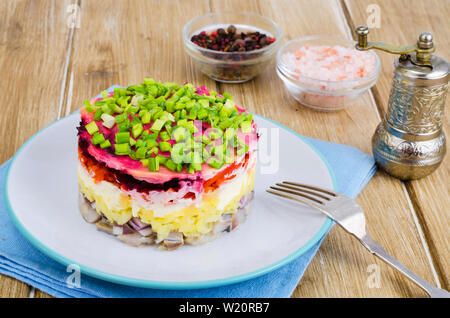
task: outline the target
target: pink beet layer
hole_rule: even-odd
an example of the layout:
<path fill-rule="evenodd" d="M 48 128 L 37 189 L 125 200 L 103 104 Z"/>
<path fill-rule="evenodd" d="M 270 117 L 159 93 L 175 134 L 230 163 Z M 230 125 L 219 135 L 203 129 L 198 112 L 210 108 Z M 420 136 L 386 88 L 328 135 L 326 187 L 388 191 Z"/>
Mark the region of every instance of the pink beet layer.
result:
<path fill-rule="evenodd" d="M 79 129 L 79 138 L 83 139 L 88 142 L 89 146 L 87 148 L 88 153 L 99 162 L 104 164 L 109 168 L 117 170 L 132 176 L 137 179 L 155 184 L 167 182 L 175 178 L 186 180 L 200 180 L 198 179 L 208 180 L 227 168 L 231 164 L 224 164 L 221 169 L 210 167 L 207 163 L 203 163 L 201 171 L 191 174 L 185 171 L 177 172 L 172 171 L 163 166 L 156 172 L 149 171 L 139 160 L 135 160 L 127 156 L 120 156 L 116 155 L 109 150 L 92 145 L 90 141 L 92 137 L 83 127 L 93 121 L 94 121 L 93 114 L 88 112 L 83 107 L 80 111 L 81 117 L 81 129 Z M 238 132 L 238 137 L 248 145 L 250 156 L 257 148 L 257 135 L 256 131 L 257 127 L 255 122 L 252 123 L 253 128 L 251 133 L 245 134 L 240 130 Z M 113 144 L 115 143 L 115 136 L 117 132 L 117 127 L 115 126 L 111 129 L 107 128 L 102 125 L 102 121 L 95 121 L 101 133 Z M 209 91 L 204 87 L 197 88 L 197 93 L 201 94 L 205 93 L 209 96 Z M 245 159 L 245 155 L 236 157 L 235 164 L 241 164 Z M 211 126 L 203 123 L 203 131 Z M 245 109 L 235 106 L 241 114 Z M 91 101 L 92 103 L 103 98 L 98 98 Z M 169 157 L 170 153 L 161 153 Z M 143 129 L 151 127 L 150 123 Z M 173 140 L 168 141 L 172 144 L 176 142 Z"/>

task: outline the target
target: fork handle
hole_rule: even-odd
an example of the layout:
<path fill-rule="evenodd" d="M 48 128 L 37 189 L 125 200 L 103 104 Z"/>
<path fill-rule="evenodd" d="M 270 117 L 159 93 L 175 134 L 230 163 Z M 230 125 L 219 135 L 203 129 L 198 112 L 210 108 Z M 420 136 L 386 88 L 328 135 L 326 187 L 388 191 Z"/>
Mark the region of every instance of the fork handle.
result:
<path fill-rule="evenodd" d="M 377 256 L 387 263 L 391 265 L 401 272 L 409 278 L 428 293 L 430 297 L 445 298 L 450 298 L 450 293 L 446 290 L 435 287 L 416 275 L 387 252 L 366 233 L 360 240 L 365 247 L 373 254 Z"/>

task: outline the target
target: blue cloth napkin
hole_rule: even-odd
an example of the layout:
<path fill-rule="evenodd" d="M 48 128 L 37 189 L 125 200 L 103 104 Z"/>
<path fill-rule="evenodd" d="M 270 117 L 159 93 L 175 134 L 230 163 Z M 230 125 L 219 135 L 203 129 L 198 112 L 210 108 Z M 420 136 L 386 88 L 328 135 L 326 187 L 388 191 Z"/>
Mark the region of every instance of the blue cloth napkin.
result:
<path fill-rule="evenodd" d="M 225 298 L 289 297 L 299 282 L 306 268 L 317 251 L 323 238 L 305 253 L 290 263 L 274 271 L 259 277 L 239 283 L 220 287 L 194 290 L 163 290 L 139 288 L 120 285 L 104 281 L 81 274 L 81 288 L 75 288 L 65 282 L 71 274 L 66 271 L 66 267 L 54 261 L 39 251 L 24 238 L 15 227 L 7 212 L 4 197 L 0 196 L 0 273 L 15 278 L 56 297 L 162 297 L 192 298 L 201 297 L 212 298 L 216 297 Z M 338 191 L 354 198 L 376 172 L 373 158 L 350 146 L 335 144 L 310 138 L 303 137 L 304 140 L 317 149 L 328 163 L 333 172 Z M 5 177 L 9 162 L 0 166 L 0 193 L 4 193 Z"/>

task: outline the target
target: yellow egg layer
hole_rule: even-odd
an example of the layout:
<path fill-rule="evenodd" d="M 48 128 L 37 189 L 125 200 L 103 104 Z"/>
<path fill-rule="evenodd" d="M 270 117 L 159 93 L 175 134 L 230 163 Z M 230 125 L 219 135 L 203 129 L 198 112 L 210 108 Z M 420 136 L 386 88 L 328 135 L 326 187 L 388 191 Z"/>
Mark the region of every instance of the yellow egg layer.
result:
<path fill-rule="evenodd" d="M 96 183 L 83 166 L 79 165 L 78 172 L 79 188 L 88 200 L 96 202 L 96 208 L 97 212 L 102 214 L 110 221 L 120 225 L 124 224 L 129 221 L 132 217 L 139 217 L 142 221 L 151 225 L 154 232 L 158 233 L 158 239 L 162 240 L 172 231 L 178 231 L 189 237 L 197 237 L 205 234 L 211 231 L 215 222 L 219 220 L 221 215 L 225 213 L 232 213 L 237 210 L 241 197 L 250 193 L 254 188 L 256 164 L 241 173 L 232 179 L 222 184 L 219 188 L 212 192 L 204 193 L 200 200 L 196 200 L 188 205 L 180 205 L 180 209 L 160 217 L 154 217 L 154 208 L 150 202 L 144 209 L 141 204 L 137 204 L 135 198 L 129 193 L 120 189 L 111 183 L 104 181 Z"/>

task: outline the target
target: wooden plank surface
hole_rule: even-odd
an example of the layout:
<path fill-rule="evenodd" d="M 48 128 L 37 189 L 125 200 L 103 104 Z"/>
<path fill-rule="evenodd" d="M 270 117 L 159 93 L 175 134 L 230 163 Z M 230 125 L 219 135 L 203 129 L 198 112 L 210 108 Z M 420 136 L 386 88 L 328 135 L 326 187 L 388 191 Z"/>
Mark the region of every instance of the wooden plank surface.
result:
<path fill-rule="evenodd" d="M 50 1 L 18 0 L 16 1 L 0 1 L 0 72 L 3 76 L 0 88 L 0 95 L 2 99 L 0 121 L 0 162 L 2 163 L 9 159 L 28 138 L 47 125 L 56 120 L 57 116 L 64 73 L 67 50 L 70 39 L 70 30 L 66 25 L 66 8 L 72 1 Z M 29 297 L 29 287 L 23 283 L 8 277 L 0 276 L 0 297 Z"/>
<path fill-rule="evenodd" d="M 184 6 L 180 1 L 134 0 L 84 0 L 80 3 L 81 13 L 81 27 L 73 31 L 72 50 L 67 49 L 71 30 L 57 25 L 64 25 L 67 17 L 65 10 L 67 2 L 34 2 L 40 9 L 30 13 L 26 8 L 31 4 L 21 0 L 15 8 L 4 8 L 5 2 L 0 3 L 0 18 L 4 15 L 7 21 L 29 24 L 28 35 L 20 35 L 28 45 L 42 46 L 42 41 L 32 41 L 26 37 L 37 36 L 32 32 L 38 32 L 47 45 L 36 52 L 25 54 L 18 60 L 28 62 L 26 70 L 31 73 L 35 64 L 40 66 L 31 76 L 18 76 L 16 69 L 7 66 L 14 63 L 14 52 L 5 48 L 13 43 L 4 39 L 15 35 L 11 29 L 0 29 L 0 57 L 0 70 L 12 78 L 7 91 L 14 90 L 18 92 L 7 96 L 9 104 L 26 103 L 25 109 L 34 112 L 36 120 L 25 129 L 15 124 L 14 140 L 7 140 L 3 123 L 20 121 L 15 112 L 6 110 L 0 116 L 0 144 L 10 152 L 1 159 L 6 160 L 34 132 L 57 118 L 59 97 L 62 92 L 61 116 L 79 108 L 83 100 L 114 84 L 127 85 L 140 82 L 145 76 L 166 81 L 191 82 L 229 92 L 244 106 L 250 110 L 280 122 L 301 134 L 325 140 L 348 144 L 370 154 L 370 138 L 379 120 L 379 115 L 371 94 L 367 93 L 357 104 L 343 111 L 325 114 L 305 108 L 288 96 L 274 70 L 274 62 L 261 76 L 250 82 L 239 85 L 218 84 L 198 72 L 183 51 L 181 40 L 181 27 L 191 18 L 206 12 L 227 9 L 256 12 L 274 19 L 282 27 L 285 40 L 313 34 L 327 34 L 349 37 L 348 23 L 340 2 L 336 0 L 303 1 L 299 0 L 267 0 L 235 1 L 195 0 Z M 336 226 L 327 237 L 292 297 L 421 297 L 425 295 L 420 289 L 366 251 L 360 244 Z M 369 233 L 400 261 L 431 283 L 435 283 L 431 267 L 417 227 L 408 194 L 400 182 L 379 171 L 359 196 L 357 201 L 366 212 Z M 421 186 L 412 205 L 422 208 L 430 214 L 424 220 L 430 227 L 445 226 L 445 219 L 430 206 L 444 207 L 446 201 L 441 197 L 435 197 L 436 202 L 430 202 Z M 0 296 L 28 297 L 28 286 L 8 278 L 0 278 Z M 380 270 L 380 288 L 370 288 L 367 283 L 370 274 L 366 270 Z M 39 95 L 20 95 L 24 88 L 39 90 Z M 442 14 L 431 7 L 430 18 Z M 36 291 L 34 297 L 46 297 L 46 294 Z M 436 181 L 446 182 L 448 175 Z M 68 57 L 67 74 L 63 72 Z M 435 185 L 439 189 L 445 189 L 445 185 Z M 54 32 L 45 29 L 54 26 Z M 443 250 L 436 247 L 437 254 Z M 358 10 L 352 9 L 352 16 Z"/>
<path fill-rule="evenodd" d="M 223 91 L 228 91 L 252 111 L 275 120 L 291 128 L 301 134 L 321 139 L 355 146 L 364 152 L 370 153 L 370 139 L 380 119 L 370 95 L 366 94 L 357 104 L 340 112 L 324 113 L 310 110 L 300 105 L 287 95 L 272 66 L 267 69 L 262 75 L 251 82 L 239 85 L 220 85 Z M 293 297 L 399 297 L 426 296 L 423 292 L 398 273 L 368 253 L 360 244 L 339 228 L 334 228 L 327 237 L 318 255 L 308 268 Z M 369 233 L 398 259 L 428 281 L 433 282 L 432 272 L 418 233 L 404 192 L 400 182 L 387 176 L 383 173 L 378 173 L 358 198 L 358 202 L 366 213 Z M 349 37 L 344 15 L 337 1 L 219 1 L 212 1 L 211 10 L 239 10 L 256 12 L 273 19 L 282 27 L 285 40 L 315 34 Z M 369 275 L 366 271 L 371 264 L 378 265 L 381 276 L 380 288 L 369 288 L 366 283 Z"/>
<path fill-rule="evenodd" d="M 372 29 L 369 36 L 373 41 L 384 41 L 396 44 L 409 44 L 415 42 L 421 32 L 426 31 L 432 32 L 437 50 L 436 53 L 449 61 L 450 57 L 450 0 L 402 0 L 398 1 L 378 0 L 345 0 L 353 25 L 366 24 L 366 8 L 371 4 L 377 4 L 380 9 L 380 28 Z M 422 226 L 425 238 L 442 287 L 449 290 L 450 267 L 449 263 L 450 255 L 450 224 L 448 214 L 448 206 L 450 206 L 450 157 L 447 155 L 438 170 L 431 175 L 420 180 L 405 183 L 407 190 Z M 379 104 L 384 112 L 386 110 L 392 75 L 392 64 L 395 57 L 391 54 L 379 53 L 382 63 L 382 72 L 375 88 L 379 97 Z M 448 127 L 450 114 L 447 110 L 446 116 L 443 120 L 447 138 L 447 149 L 449 145 L 448 139 L 449 133 Z M 450 98 L 447 98 L 446 106 L 448 107 Z"/>
<path fill-rule="evenodd" d="M 76 30 L 73 43 L 73 52 L 68 79 L 68 88 L 72 93 L 66 99 L 63 111 L 67 114 L 73 112 L 81 107 L 83 100 L 94 96 L 112 85 L 117 84 L 125 86 L 142 82 L 143 78 L 151 77 L 163 81 L 175 81 L 182 83 L 187 81 L 215 88 L 215 82 L 201 75 L 198 71 L 193 68 L 190 60 L 184 53 L 181 40 L 181 30 L 183 26 L 189 19 L 208 12 L 209 4 L 204 0 L 191 1 L 189 6 L 183 5 L 180 1 L 116 0 L 82 1 L 80 5 L 82 19 L 80 28 Z M 37 291 L 35 297 L 43 297 L 43 293 Z"/>
<path fill-rule="evenodd" d="M 82 22 L 74 37 L 72 62 L 69 78 L 73 78 L 73 99 L 69 100 L 67 106 L 73 111 L 81 107 L 83 99 L 97 95 L 100 91 L 114 84 L 119 84 L 125 86 L 141 82 L 146 77 L 152 77 L 158 80 L 183 82 L 190 81 L 203 85 L 214 86 L 214 82 L 204 77 L 193 68 L 190 61 L 183 51 L 181 37 L 182 26 L 191 18 L 208 12 L 208 3 L 204 0 L 194 0 L 189 6 L 183 5 L 178 1 L 147 1 L 103 0 L 101 1 L 82 1 L 81 8 Z M 170 18 L 163 22 L 164 17 Z"/>

